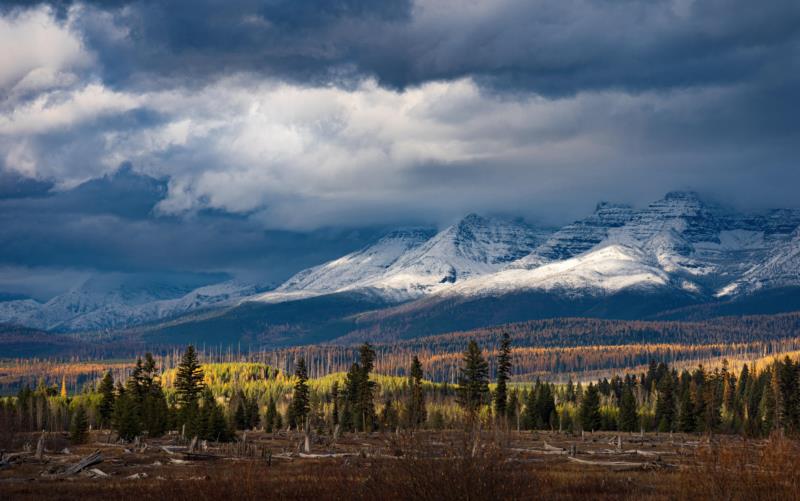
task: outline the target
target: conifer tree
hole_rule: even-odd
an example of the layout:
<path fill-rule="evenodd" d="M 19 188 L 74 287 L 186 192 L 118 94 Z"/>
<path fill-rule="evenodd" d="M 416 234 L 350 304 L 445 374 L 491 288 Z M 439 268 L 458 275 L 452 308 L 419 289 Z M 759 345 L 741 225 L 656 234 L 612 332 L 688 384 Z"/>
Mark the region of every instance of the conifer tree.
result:
<path fill-rule="evenodd" d="M 671 430 L 673 424 L 675 409 L 675 404 L 673 390 L 673 377 L 667 372 L 658 383 L 655 417 L 659 432 L 667 432 Z"/>
<path fill-rule="evenodd" d="M 630 432 L 638 431 L 637 430 L 639 422 L 637 412 L 637 406 L 636 399 L 630 386 L 626 384 L 623 389 L 620 403 L 619 426 L 621 431 Z"/>
<path fill-rule="evenodd" d="M 332 424 L 335 428 L 335 426 L 340 424 L 339 413 L 339 385 L 338 381 L 334 381 L 331 392 L 332 408 L 331 418 L 332 420 Z"/>
<path fill-rule="evenodd" d="M 519 391 L 515 388 L 509 392 L 508 406 L 507 411 L 507 416 L 510 422 L 515 423 L 518 431 L 520 427 L 520 414 L 519 416 L 521 402 L 520 402 Z"/>
<path fill-rule="evenodd" d="M 78 405 L 74 414 L 73 417 L 70 428 L 70 441 L 74 444 L 80 444 L 85 443 L 88 435 L 88 421 L 85 409 L 83 405 Z"/>
<path fill-rule="evenodd" d="M 180 407 L 179 412 L 179 424 L 185 424 L 191 435 L 197 434 L 197 426 L 198 403 L 204 388 L 204 374 L 194 347 L 190 344 L 183 355 L 181 362 L 178 366 L 174 383 L 177 400 Z"/>
<path fill-rule="evenodd" d="M 590 383 L 582 397 L 579 412 L 582 429 L 588 431 L 592 431 L 600 429 L 601 422 L 600 407 L 600 397 L 599 392 L 596 386 Z"/>
<path fill-rule="evenodd" d="M 101 399 L 98 408 L 99 423 L 101 427 L 107 427 L 111 425 L 111 421 L 113 416 L 115 396 L 114 393 L 114 381 L 110 370 L 105 373 L 97 391 L 101 394 Z"/>
<path fill-rule="evenodd" d="M 509 379 L 512 365 L 511 360 L 510 338 L 507 332 L 504 332 L 502 336 L 499 355 L 497 361 L 497 383 L 494 401 L 495 410 L 497 418 L 507 419 L 508 400 L 507 383 Z"/>
<path fill-rule="evenodd" d="M 691 395 L 691 391 L 688 386 L 681 394 L 681 399 L 678 420 L 678 429 L 683 432 L 688 433 L 694 432 L 696 428 L 696 413 Z"/>
<path fill-rule="evenodd" d="M 421 364 L 417 356 L 414 356 L 409 374 L 409 399 L 407 405 L 408 425 L 412 428 L 418 427 L 426 421 L 427 415 L 424 392 L 422 386 L 422 381 L 423 373 Z"/>
<path fill-rule="evenodd" d="M 556 410 L 554 397 L 549 383 L 546 382 L 538 384 L 535 393 L 534 413 L 536 422 L 535 427 L 539 429 L 547 429 L 551 423 L 551 419 Z"/>
<path fill-rule="evenodd" d="M 296 366 L 295 375 L 296 380 L 293 393 L 289 416 L 290 420 L 289 425 L 294 428 L 295 427 L 299 429 L 303 427 L 308 416 L 310 408 L 309 399 L 309 391 L 307 383 L 308 378 L 305 360 L 301 357 L 298 361 Z"/>
<path fill-rule="evenodd" d="M 369 343 L 365 343 L 359 348 L 358 381 L 357 390 L 358 396 L 354 413 L 358 420 L 358 428 L 364 431 L 370 431 L 374 428 L 376 419 L 374 404 L 375 383 L 370 380 L 370 375 L 374 367 L 375 352 Z"/>
<path fill-rule="evenodd" d="M 471 340 L 463 356 L 463 360 L 459 379 L 458 398 L 459 404 L 466 410 L 469 420 L 473 421 L 482 405 L 486 402 L 489 394 L 488 381 L 488 365 L 483 357 L 480 349 L 475 341 Z"/>
<path fill-rule="evenodd" d="M 277 420 L 279 416 L 274 398 L 271 395 L 268 400 L 267 408 L 264 421 L 265 431 L 271 434 L 275 429 L 279 428 Z"/>
<path fill-rule="evenodd" d="M 138 406 L 133 395 L 126 391 L 120 390 L 115 402 L 114 417 L 113 421 L 117 432 L 120 438 L 125 441 L 131 441 L 137 436 L 141 434 L 141 426 Z"/>

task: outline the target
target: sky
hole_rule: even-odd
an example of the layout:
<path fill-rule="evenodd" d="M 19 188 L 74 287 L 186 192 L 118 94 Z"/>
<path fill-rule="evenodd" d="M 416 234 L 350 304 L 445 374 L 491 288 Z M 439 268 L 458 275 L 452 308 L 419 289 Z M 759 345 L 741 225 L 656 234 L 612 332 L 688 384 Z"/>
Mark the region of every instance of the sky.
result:
<path fill-rule="evenodd" d="M 281 280 L 298 269 L 361 246 L 385 228 L 398 225 L 444 225 L 469 212 L 519 215 L 539 224 L 558 225 L 587 215 L 600 199 L 642 205 L 673 189 L 692 189 L 729 205 L 750 209 L 799 206 L 800 4 L 795 0 L 750 1 L 742 0 L 497 0 L 384 0 L 215 0 L 45 2 L 5 0 L 0 11 L 0 293 L 48 297 L 94 273 L 179 271 Z"/>

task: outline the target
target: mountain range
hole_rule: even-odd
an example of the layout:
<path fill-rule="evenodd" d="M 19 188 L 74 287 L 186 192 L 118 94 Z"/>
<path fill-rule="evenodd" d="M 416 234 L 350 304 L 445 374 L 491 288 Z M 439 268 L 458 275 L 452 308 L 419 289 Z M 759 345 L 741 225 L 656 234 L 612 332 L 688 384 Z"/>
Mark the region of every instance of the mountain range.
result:
<path fill-rule="evenodd" d="M 623 204 L 599 203 L 592 215 L 560 228 L 539 227 L 518 219 L 469 215 L 441 231 L 424 228 L 403 228 L 389 232 L 370 245 L 334 260 L 299 272 L 277 287 L 266 291 L 253 284 L 228 281 L 175 290 L 166 287 L 126 288 L 119 284 L 100 288 L 91 281 L 44 304 L 27 298 L 0 302 L 0 322 L 49 330 L 86 331 L 139 327 L 139 331 L 158 339 L 239 339 L 268 345 L 371 336 L 370 332 L 399 338 L 545 317 L 580 316 L 615 318 L 692 318 L 725 314 L 775 312 L 800 308 L 800 209 L 778 209 L 745 214 L 707 202 L 694 192 L 673 192 L 639 210 Z"/>

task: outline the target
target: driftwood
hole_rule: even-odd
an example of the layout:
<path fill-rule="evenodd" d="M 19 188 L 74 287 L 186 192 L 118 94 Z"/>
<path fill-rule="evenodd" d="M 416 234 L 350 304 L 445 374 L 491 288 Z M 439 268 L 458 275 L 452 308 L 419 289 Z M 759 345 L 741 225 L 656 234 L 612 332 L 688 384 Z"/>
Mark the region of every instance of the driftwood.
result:
<path fill-rule="evenodd" d="M 566 455 L 568 451 L 564 450 L 558 450 L 555 448 L 551 450 L 529 449 L 523 448 L 511 448 L 507 450 L 516 452 L 520 452 L 538 455 Z"/>
<path fill-rule="evenodd" d="M 97 468 L 94 468 L 87 470 L 93 476 L 98 478 L 102 478 L 109 477 L 109 474 L 108 474 L 101 470 Z"/>
<path fill-rule="evenodd" d="M 558 447 L 553 446 L 549 444 L 545 441 L 543 446 L 544 450 L 549 451 L 567 452 L 566 451 L 566 449 Z"/>
<path fill-rule="evenodd" d="M 76 474 L 87 468 L 103 461 L 103 457 L 99 449 L 97 450 L 82 459 L 78 462 L 68 467 L 58 475 L 62 476 L 68 476 Z"/>
<path fill-rule="evenodd" d="M 305 453 L 300 453 L 297 455 L 301 458 L 326 458 L 349 457 L 355 457 L 359 455 L 358 453 L 317 453 L 313 454 Z"/>
<path fill-rule="evenodd" d="M 12 453 L 3 453 L 0 457 L 0 469 L 9 467 L 13 464 L 24 459 L 24 457 L 28 456 L 33 453 L 29 451 L 22 451 L 24 452 Z"/>
<path fill-rule="evenodd" d="M 185 460 L 190 460 L 194 461 L 203 460 L 216 460 L 221 457 L 213 454 L 199 453 L 185 452 L 183 456 Z"/>
<path fill-rule="evenodd" d="M 645 463 L 622 461 L 593 461 L 581 459 L 573 457 L 569 457 L 568 460 L 580 464 L 591 466 L 595 466 L 608 467 L 618 471 L 648 469 L 658 466 L 652 463 Z"/>

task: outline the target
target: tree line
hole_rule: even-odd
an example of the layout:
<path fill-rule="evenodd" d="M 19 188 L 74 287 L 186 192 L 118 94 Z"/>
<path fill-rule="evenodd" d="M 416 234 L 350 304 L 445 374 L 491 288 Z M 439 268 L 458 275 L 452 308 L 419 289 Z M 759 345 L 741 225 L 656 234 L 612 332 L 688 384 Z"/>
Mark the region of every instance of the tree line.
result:
<path fill-rule="evenodd" d="M 678 370 L 665 363 L 652 362 L 639 374 L 628 373 L 594 381 L 556 384 L 538 379 L 530 383 L 512 383 L 512 337 L 503 332 L 491 361 L 475 340 L 470 340 L 461 356 L 457 384 L 432 383 L 424 378 L 423 364 L 414 356 L 404 377 L 385 377 L 374 373 L 376 353 L 372 345 L 364 343 L 347 371 L 310 380 L 305 360 L 298 358 L 290 375 L 261 364 L 201 364 L 197 351 L 189 345 L 176 368 L 165 372 L 150 353 L 137 360 L 127 379 L 116 381 L 110 371 L 79 394 L 68 397 L 65 384 L 21 389 L 16 397 L 0 398 L 0 428 L 7 433 L 42 430 L 67 431 L 75 443 L 86 439 L 89 427 L 113 430 L 121 440 L 130 441 L 142 436 L 157 437 L 169 432 L 211 441 L 234 441 L 237 430 L 262 429 L 269 433 L 284 429 L 314 430 L 318 433 L 365 432 L 380 430 L 490 426 L 523 430 L 542 429 L 569 432 L 602 430 L 725 433 L 762 436 L 778 430 L 791 434 L 800 433 L 800 364 L 787 356 L 758 370 L 745 364 L 737 374 L 724 363 L 715 369 Z"/>

